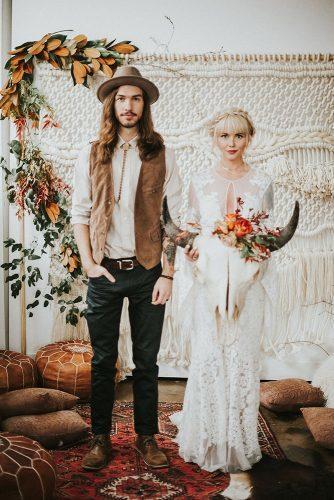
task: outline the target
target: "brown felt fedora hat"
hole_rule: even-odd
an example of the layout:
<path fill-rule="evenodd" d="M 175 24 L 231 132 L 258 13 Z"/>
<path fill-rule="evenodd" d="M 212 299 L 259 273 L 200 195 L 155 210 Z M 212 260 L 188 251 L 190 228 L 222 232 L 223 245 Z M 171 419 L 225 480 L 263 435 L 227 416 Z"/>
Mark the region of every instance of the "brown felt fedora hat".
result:
<path fill-rule="evenodd" d="M 113 89 L 118 87 L 122 85 L 131 85 L 138 86 L 148 94 L 149 100 L 151 104 L 155 102 L 159 97 L 159 91 L 155 84 L 149 80 L 143 77 L 137 68 L 133 66 L 119 66 L 116 71 L 112 78 L 106 81 L 100 85 L 97 91 L 97 97 L 102 103 L 106 97 Z"/>

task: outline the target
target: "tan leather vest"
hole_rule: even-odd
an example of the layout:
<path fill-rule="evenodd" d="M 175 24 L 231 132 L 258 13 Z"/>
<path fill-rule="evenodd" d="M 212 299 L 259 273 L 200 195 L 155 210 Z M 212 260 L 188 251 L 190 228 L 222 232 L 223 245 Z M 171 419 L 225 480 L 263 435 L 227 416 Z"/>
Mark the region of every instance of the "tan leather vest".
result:
<path fill-rule="evenodd" d="M 136 256 L 139 263 L 147 269 L 153 268 L 160 262 L 162 249 L 162 234 L 160 222 L 163 188 L 166 173 L 165 156 L 164 148 L 154 159 L 142 161 L 135 198 L 134 221 Z M 90 238 L 93 259 L 98 265 L 103 260 L 107 232 L 111 223 L 114 204 L 115 204 L 112 168 L 112 161 L 99 166 L 96 161 L 96 151 L 97 143 L 92 143 L 90 155 L 90 171 L 92 195 L 92 206 L 90 218 Z"/>

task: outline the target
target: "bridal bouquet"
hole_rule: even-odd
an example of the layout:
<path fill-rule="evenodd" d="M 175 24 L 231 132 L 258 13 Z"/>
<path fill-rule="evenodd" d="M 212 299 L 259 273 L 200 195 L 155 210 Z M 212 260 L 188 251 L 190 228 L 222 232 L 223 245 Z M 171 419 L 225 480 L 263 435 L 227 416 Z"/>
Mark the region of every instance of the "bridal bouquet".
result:
<path fill-rule="evenodd" d="M 241 210 L 244 203 L 241 198 L 237 198 L 237 208 L 234 213 L 228 213 L 223 220 L 217 220 L 215 223 L 215 228 L 212 234 L 218 236 L 225 245 L 238 248 L 242 257 L 249 261 L 253 261 L 260 262 L 270 257 L 271 253 L 269 248 L 275 245 L 276 238 L 280 235 L 279 229 L 273 230 L 266 227 L 265 222 L 269 215 L 263 211 L 255 212 L 252 208 L 249 212 L 249 217 L 241 216 Z"/>

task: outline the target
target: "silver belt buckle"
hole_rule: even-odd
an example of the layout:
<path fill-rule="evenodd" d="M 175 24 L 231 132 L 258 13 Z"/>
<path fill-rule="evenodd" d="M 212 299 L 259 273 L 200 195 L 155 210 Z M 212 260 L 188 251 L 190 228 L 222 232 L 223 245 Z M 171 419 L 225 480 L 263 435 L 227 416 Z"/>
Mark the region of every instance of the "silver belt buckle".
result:
<path fill-rule="evenodd" d="M 122 269 L 122 263 L 125 262 L 131 262 L 132 266 L 128 268 L 124 269 L 125 270 L 132 270 L 134 268 L 134 264 L 132 259 L 122 259 L 124 260 L 120 261 L 119 262 L 120 269 Z"/>

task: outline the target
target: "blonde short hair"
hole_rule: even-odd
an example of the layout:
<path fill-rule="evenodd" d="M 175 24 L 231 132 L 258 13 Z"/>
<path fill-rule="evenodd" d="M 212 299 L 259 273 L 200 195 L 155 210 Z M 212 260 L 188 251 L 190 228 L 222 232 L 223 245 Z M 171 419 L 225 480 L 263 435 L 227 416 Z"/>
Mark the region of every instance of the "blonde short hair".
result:
<path fill-rule="evenodd" d="M 247 112 L 239 108 L 232 108 L 227 110 L 222 114 L 217 117 L 214 122 L 213 127 L 211 130 L 215 140 L 218 134 L 223 131 L 230 133 L 243 133 L 247 135 L 249 142 L 255 133 L 255 128 L 253 122 L 251 118 Z"/>

